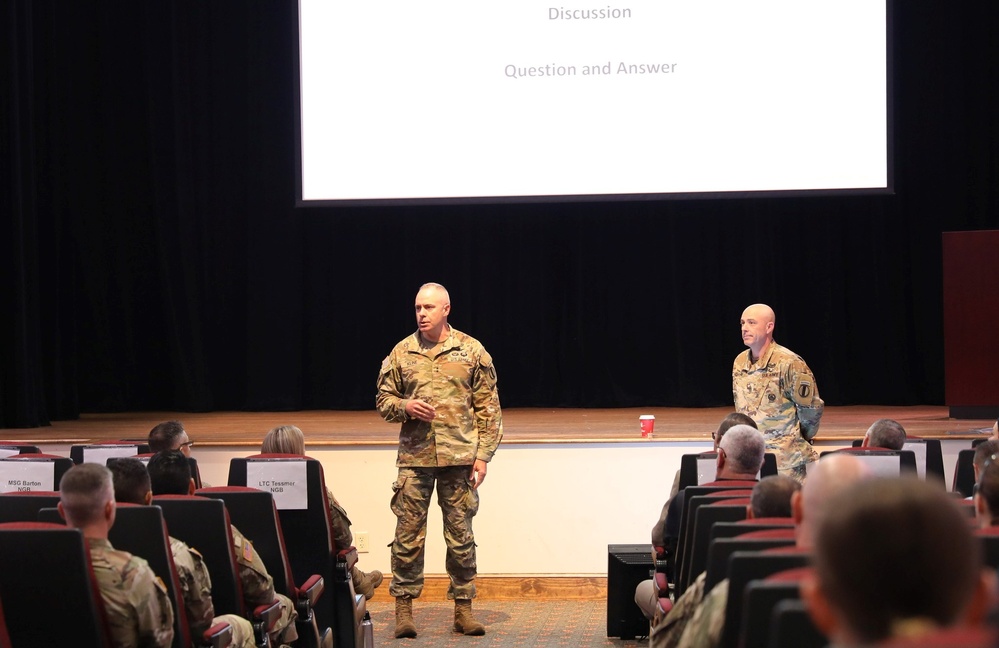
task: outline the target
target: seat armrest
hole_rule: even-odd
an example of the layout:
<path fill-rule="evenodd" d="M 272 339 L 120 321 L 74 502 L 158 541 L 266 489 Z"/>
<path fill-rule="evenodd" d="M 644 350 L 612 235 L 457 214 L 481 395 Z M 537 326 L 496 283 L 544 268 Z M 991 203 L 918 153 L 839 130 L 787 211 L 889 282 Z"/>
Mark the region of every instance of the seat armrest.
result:
<path fill-rule="evenodd" d="M 252 624 L 257 645 L 267 645 L 267 637 L 281 616 L 281 604 L 279 600 L 275 599 L 271 604 L 263 605 L 256 607 L 253 612 Z"/>
<path fill-rule="evenodd" d="M 207 648 L 227 648 L 232 643 L 232 628 L 229 623 L 223 622 L 214 625 L 203 633 L 201 645 Z"/>
<path fill-rule="evenodd" d="M 304 583 L 300 586 L 296 588 L 296 609 L 300 618 L 310 619 L 316 602 L 323 592 L 325 588 L 324 578 L 317 574 L 312 576 Z"/>
<path fill-rule="evenodd" d="M 338 552 L 337 557 L 337 563 L 345 563 L 348 569 L 352 568 L 356 564 L 358 559 L 357 550 L 355 547 L 351 546 Z"/>

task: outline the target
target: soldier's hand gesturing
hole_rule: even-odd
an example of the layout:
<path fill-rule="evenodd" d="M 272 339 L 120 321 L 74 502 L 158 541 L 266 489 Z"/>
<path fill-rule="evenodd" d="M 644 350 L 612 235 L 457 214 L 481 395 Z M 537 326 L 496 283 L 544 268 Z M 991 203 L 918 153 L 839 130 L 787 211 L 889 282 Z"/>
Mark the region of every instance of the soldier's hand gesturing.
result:
<path fill-rule="evenodd" d="M 425 402 L 418 400 L 410 400 L 406 402 L 405 411 L 410 417 L 427 422 L 433 421 L 435 417 L 435 408 Z"/>

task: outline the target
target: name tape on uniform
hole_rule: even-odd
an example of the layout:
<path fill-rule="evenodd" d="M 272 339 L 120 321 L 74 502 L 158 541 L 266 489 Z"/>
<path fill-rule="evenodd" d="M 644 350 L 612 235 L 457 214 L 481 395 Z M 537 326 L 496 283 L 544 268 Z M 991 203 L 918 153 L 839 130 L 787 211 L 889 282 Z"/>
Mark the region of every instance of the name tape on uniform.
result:
<path fill-rule="evenodd" d="M 48 461 L 12 460 L 10 461 L 0 461 L 0 492 L 17 492 L 54 491 L 55 463 Z"/>
<path fill-rule="evenodd" d="M 299 510 L 308 508 L 307 479 L 306 461 L 257 461 L 247 462 L 247 486 L 272 493 L 276 507 L 280 510 Z"/>

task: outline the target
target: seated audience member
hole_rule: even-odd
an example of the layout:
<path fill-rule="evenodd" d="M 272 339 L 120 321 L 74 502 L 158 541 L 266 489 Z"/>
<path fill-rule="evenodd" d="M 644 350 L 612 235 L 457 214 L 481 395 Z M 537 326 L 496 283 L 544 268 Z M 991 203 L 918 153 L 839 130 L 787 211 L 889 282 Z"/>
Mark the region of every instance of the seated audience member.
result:
<path fill-rule="evenodd" d="M 201 554 L 180 540 L 171 536 L 169 541 L 180 585 L 192 641 L 197 643 L 207 629 L 218 623 L 228 623 L 232 629 L 232 646 L 236 648 L 254 648 L 256 644 L 252 626 L 249 621 L 236 615 L 222 615 L 216 618 L 211 594 L 211 582 L 208 570 Z M 132 458 L 114 458 L 107 463 L 113 477 L 115 499 L 119 503 L 129 503 L 139 505 L 151 505 L 152 493 L 149 476 L 145 466 L 140 460 Z"/>
<path fill-rule="evenodd" d="M 907 438 L 904 428 L 895 420 L 884 418 L 874 422 L 866 432 L 861 447 L 882 448 L 894 450 L 902 450 Z"/>
<path fill-rule="evenodd" d="M 977 524 L 980 529 L 999 525 L 999 462 L 992 460 L 985 464 L 978 479 L 974 500 Z M 992 442 L 987 442 L 979 445 L 985 445 Z"/>
<path fill-rule="evenodd" d="M 999 442 L 990 438 L 976 446 L 973 457 L 973 466 L 975 481 L 976 485 L 980 481 L 983 469 L 986 463 L 992 463 L 999 459 Z"/>
<path fill-rule="evenodd" d="M 941 629 L 979 624 L 988 605 L 993 578 L 983 570 L 980 544 L 969 529 L 966 519 L 949 496 L 939 488 L 919 480 L 893 478 L 855 485 L 840 492 L 830 504 L 814 535 L 814 578 L 803 582 L 802 593 L 816 626 L 837 646 L 871 645 L 894 639 L 932 636 Z"/>
<path fill-rule="evenodd" d="M 663 507 L 659 519 L 652 529 L 651 538 L 653 547 L 662 547 L 675 552 L 675 547 L 667 547 L 667 540 L 665 536 L 666 522 L 670 508 L 679 491 L 680 470 L 676 470 L 670 494 Z M 658 601 L 653 580 L 649 579 L 641 582 L 636 588 L 635 597 L 636 603 L 649 621 L 654 621 L 658 606 Z M 713 451 L 717 452 L 721 440 L 727 431 L 736 425 L 745 425 L 756 429 L 756 424 L 749 416 L 734 411 L 724 418 L 716 431 L 712 433 Z"/>
<path fill-rule="evenodd" d="M 847 486 L 870 477 L 868 470 L 860 460 L 848 454 L 834 454 L 822 458 L 810 472 L 801 490 L 791 494 L 792 519 L 795 525 L 795 546 L 801 549 L 811 549 L 814 545 L 816 527 L 821 523 L 830 507 L 829 502 Z M 691 616 L 690 606 L 681 604 L 683 597 L 664 619 L 661 625 L 654 629 L 650 644 L 654 648 L 665 646 L 700 647 L 719 647 L 723 631 L 729 584 L 727 579 L 721 581 L 707 594 Z"/>
<path fill-rule="evenodd" d="M 297 426 L 287 425 L 272 429 L 265 435 L 261 449 L 261 453 L 278 453 L 300 455 L 305 455 L 304 434 Z M 330 503 L 329 508 L 332 531 L 336 548 L 342 550 L 353 546 L 353 537 L 350 527 L 351 523 L 345 511 L 327 488 L 327 496 Z M 383 581 L 383 574 L 376 569 L 366 574 L 354 565 L 351 574 L 354 589 L 369 599 L 374 595 L 374 591 Z"/>
<path fill-rule="evenodd" d="M 174 420 L 159 423 L 150 432 L 147 440 L 151 452 L 156 453 L 166 450 L 180 450 L 186 458 L 191 456 L 191 447 L 195 444 L 190 439 L 181 422 Z"/>
<path fill-rule="evenodd" d="M 61 479 L 59 511 L 70 527 L 80 529 L 89 548 L 93 572 L 102 597 L 113 644 L 121 647 L 144 646 L 170 647 L 174 638 L 173 610 L 164 585 L 144 559 L 113 548 L 108 539 L 108 534 L 115 521 L 116 505 L 110 470 L 101 465 L 84 463 L 70 469 Z"/>
<path fill-rule="evenodd" d="M 274 591 L 273 579 L 251 543 L 235 526 L 231 526 L 234 553 L 237 559 L 239 576 L 246 609 L 250 611 L 261 605 L 271 605 L 276 599 L 281 601 L 282 614 L 270 633 L 270 643 L 276 646 L 294 641 L 298 637 L 295 625 L 297 612 L 291 600 L 285 596 Z M 187 459 L 179 450 L 166 450 L 158 453 L 149 460 L 148 469 L 153 495 L 189 495 L 194 493 L 195 489 Z"/>
<path fill-rule="evenodd" d="M 792 517 L 791 501 L 793 495 L 801 489 L 801 484 L 792 477 L 785 475 L 773 475 L 762 479 L 752 490 L 747 511 L 747 519 L 770 517 Z M 652 643 L 660 642 L 664 645 L 676 645 L 682 631 L 703 600 L 707 572 L 702 572 L 687 589 L 667 615 L 669 621 L 660 623 L 660 619 L 655 620 L 655 628 L 652 634 Z"/>

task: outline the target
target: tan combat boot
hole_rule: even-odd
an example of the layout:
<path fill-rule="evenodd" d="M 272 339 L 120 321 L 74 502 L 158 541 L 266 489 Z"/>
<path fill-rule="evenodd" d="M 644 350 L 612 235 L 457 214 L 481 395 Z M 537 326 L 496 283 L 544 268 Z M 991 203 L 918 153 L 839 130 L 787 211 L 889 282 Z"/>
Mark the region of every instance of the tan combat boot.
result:
<path fill-rule="evenodd" d="M 408 596 L 402 596 L 395 599 L 396 622 L 395 635 L 396 638 L 414 638 L 418 635 L 412 615 L 412 598 Z"/>
<path fill-rule="evenodd" d="M 470 599 L 455 599 L 455 614 L 454 631 L 473 636 L 481 636 L 485 634 L 485 629 L 484 625 L 475 620 L 472 615 L 472 603 Z"/>
<path fill-rule="evenodd" d="M 354 566 L 351 571 L 352 582 L 354 587 L 355 592 L 362 594 L 366 600 L 370 600 L 374 596 L 374 591 L 383 581 L 383 575 L 379 570 L 374 570 L 366 574 Z"/>

